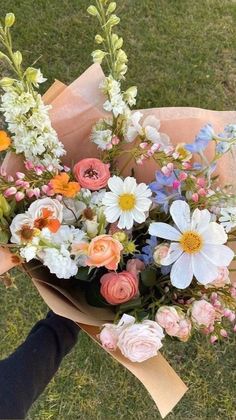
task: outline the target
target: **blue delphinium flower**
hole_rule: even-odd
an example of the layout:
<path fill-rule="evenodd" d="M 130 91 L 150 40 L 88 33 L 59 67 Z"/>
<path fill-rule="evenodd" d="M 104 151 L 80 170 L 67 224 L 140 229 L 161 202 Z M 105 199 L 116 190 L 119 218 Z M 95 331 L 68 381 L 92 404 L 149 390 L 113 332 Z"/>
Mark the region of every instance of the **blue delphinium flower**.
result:
<path fill-rule="evenodd" d="M 186 145 L 185 144 L 185 149 L 193 153 L 200 153 L 205 150 L 208 145 L 212 140 L 214 137 L 215 136 L 214 131 L 211 124 L 207 124 L 202 128 L 196 137 L 194 143 Z"/>
<path fill-rule="evenodd" d="M 142 249 L 142 253 L 137 257 L 140 259 L 146 264 L 144 265 L 148 265 L 153 263 L 153 254 L 155 249 L 158 244 L 158 242 L 157 237 L 151 236 L 149 237 L 151 238 L 146 240 L 147 245 L 145 245 Z"/>
<path fill-rule="evenodd" d="M 168 186 L 166 187 L 172 186 L 176 178 L 175 174 L 172 172 L 173 173 L 169 176 L 164 175 L 161 171 L 157 171 L 155 175 L 156 179 L 156 181 L 152 182 L 149 186 L 152 191 L 155 192 L 158 190 L 161 190 L 162 188 Z"/>

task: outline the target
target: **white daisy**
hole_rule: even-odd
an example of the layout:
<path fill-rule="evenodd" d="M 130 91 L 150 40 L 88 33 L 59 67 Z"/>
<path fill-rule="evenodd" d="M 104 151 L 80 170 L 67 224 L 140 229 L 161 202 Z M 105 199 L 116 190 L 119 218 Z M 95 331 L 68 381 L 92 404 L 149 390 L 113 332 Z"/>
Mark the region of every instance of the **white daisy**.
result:
<path fill-rule="evenodd" d="M 170 213 L 176 226 L 174 227 L 165 223 L 152 223 L 149 228 L 150 235 L 170 240 L 171 242 L 169 251 L 166 257 L 162 261 L 162 265 L 169 265 L 173 264 L 170 276 L 172 285 L 183 290 L 189 286 L 194 275 L 198 282 L 204 285 L 213 281 L 218 276 L 218 266 L 228 266 L 231 262 L 234 256 L 234 252 L 228 247 L 223 245 L 227 240 L 227 235 L 221 225 L 215 222 L 211 222 L 211 216 L 210 211 L 195 209 L 191 217 L 189 205 L 185 201 L 177 200 L 170 206 Z"/>
<path fill-rule="evenodd" d="M 136 179 L 132 177 L 128 177 L 123 181 L 119 176 L 114 176 L 109 179 L 108 185 L 111 191 L 105 193 L 103 200 L 103 204 L 105 207 L 104 211 L 106 218 L 109 223 L 113 223 L 119 220 L 118 225 L 119 229 L 129 229 L 133 227 L 134 222 L 143 223 L 146 219 L 146 213 L 149 209 L 151 205 L 151 201 L 149 197 L 153 194 L 145 183 L 137 184 Z"/>
<path fill-rule="evenodd" d="M 231 231 L 232 229 L 236 227 L 236 207 L 231 207 L 227 208 L 222 208 L 221 211 L 221 216 L 219 219 L 219 221 L 224 228 L 227 233 Z"/>

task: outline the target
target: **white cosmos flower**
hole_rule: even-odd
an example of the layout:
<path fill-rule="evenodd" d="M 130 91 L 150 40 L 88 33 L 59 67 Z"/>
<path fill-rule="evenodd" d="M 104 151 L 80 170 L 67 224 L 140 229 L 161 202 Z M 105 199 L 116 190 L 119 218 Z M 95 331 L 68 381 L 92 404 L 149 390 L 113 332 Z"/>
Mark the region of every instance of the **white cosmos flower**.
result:
<path fill-rule="evenodd" d="M 231 207 L 227 208 L 222 208 L 221 211 L 221 216 L 219 219 L 219 221 L 224 228 L 227 233 L 231 231 L 232 229 L 236 227 L 236 207 Z"/>
<path fill-rule="evenodd" d="M 162 261 L 162 265 L 169 265 L 173 264 L 170 275 L 171 283 L 176 287 L 183 290 L 189 286 L 194 275 L 198 282 L 204 285 L 213 281 L 218 275 L 218 266 L 228 266 L 231 262 L 234 256 L 234 252 L 228 247 L 223 245 L 227 240 L 227 235 L 221 225 L 215 222 L 211 222 L 211 216 L 210 211 L 195 209 L 191 217 L 189 205 L 185 201 L 177 200 L 170 206 L 170 213 L 176 226 L 174 227 L 165 223 L 152 223 L 149 228 L 149 234 L 172 241 L 167 255 Z"/>
<path fill-rule="evenodd" d="M 137 184 L 136 179 L 132 177 L 128 177 L 123 181 L 119 176 L 114 176 L 109 179 L 108 184 L 111 191 L 105 193 L 103 200 L 103 204 L 105 207 L 104 211 L 106 219 L 109 223 L 113 223 L 119 220 L 118 224 L 118 228 L 123 229 L 129 229 L 133 227 L 134 222 L 143 223 L 146 219 L 146 213 L 149 209 L 151 205 L 151 201 L 149 197 L 153 194 L 145 183 Z"/>
<path fill-rule="evenodd" d="M 160 126 L 160 122 L 155 116 L 151 115 L 147 116 L 144 120 L 142 124 L 140 122 L 143 117 L 143 115 L 139 110 L 131 115 L 126 134 L 126 142 L 133 142 L 138 135 L 141 136 L 155 144 L 160 144 L 160 149 L 166 148 L 170 143 L 169 137 L 165 134 L 159 132 Z"/>

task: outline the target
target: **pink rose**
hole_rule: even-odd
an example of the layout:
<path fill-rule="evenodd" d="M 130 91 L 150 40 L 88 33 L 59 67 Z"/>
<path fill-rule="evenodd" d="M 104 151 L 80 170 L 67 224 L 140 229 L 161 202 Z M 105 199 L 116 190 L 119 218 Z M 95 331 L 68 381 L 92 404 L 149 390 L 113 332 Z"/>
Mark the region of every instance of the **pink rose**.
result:
<path fill-rule="evenodd" d="M 108 181 L 110 177 L 109 164 L 104 164 L 101 160 L 93 158 L 89 158 L 79 161 L 74 167 L 74 174 L 76 179 L 79 183 L 81 187 L 86 188 L 93 191 L 99 190 L 107 185 Z"/>
<path fill-rule="evenodd" d="M 227 267 L 218 267 L 218 275 L 216 279 L 207 286 L 213 286 L 217 288 L 223 288 L 225 285 L 230 283 L 229 276 L 229 271 Z"/>
<path fill-rule="evenodd" d="M 176 333 L 176 337 L 180 340 L 184 342 L 188 341 L 189 338 L 191 334 L 191 329 L 192 327 L 191 322 L 190 320 L 185 318 L 186 319 L 181 319 L 179 323 L 179 329 L 177 335 Z"/>
<path fill-rule="evenodd" d="M 158 351 L 162 346 L 162 342 L 161 341 L 164 337 L 163 331 L 161 327 L 155 322 L 150 320 L 145 320 L 141 323 L 136 323 L 134 318 L 134 323 L 130 325 L 123 329 L 119 335 L 118 342 L 118 346 L 121 351 L 123 355 L 133 362 L 142 362 L 152 357 L 157 355 Z"/>
<path fill-rule="evenodd" d="M 194 301 L 192 307 L 192 318 L 193 322 L 194 322 L 200 326 L 204 326 L 209 327 L 209 326 L 214 324 L 214 322 L 216 314 L 215 310 L 212 304 L 203 299 L 198 301 Z"/>
<path fill-rule="evenodd" d="M 99 336 L 100 342 L 101 340 L 102 347 L 109 351 L 115 351 L 117 347 L 118 337 L 118 333 L 117 326 L 112 324 L 105 324 L 105 325 L 101 332 Z"/>
<path fill-rule="evenodd" d="M 101 235 L 92 239 L 88 247 L 87 254 L 88 255 L 87 264 L 88 266 L 99 267 L 105 267 L 109 270 L 116 270 L 120 261 L 121 255 L 123 248 L 120 242 L 108 235 Z"/>
<path fill-rule="evenodd" d="M 101 288 L 100 290 L 101 294 L 109 304 L 116 305 L 129 301 L 135 297 L 139 295 L 138 286 L 138 280 L 133 275 L 126 271 L 124 271 L 119 273 L 113 272 L 108 273 L 102 276 L 100 280 L 101 284 Z"/>
<path fill-rule="evenodd" d="M 162 306 L 157 311 L 155 319 L 158 324 L 165 329 L 166 333 L 171 336 L 175 336 L 178 334 L 179 328 L 179 322 L 181 318 L 180 316 L 174 307 Z"/>
<path fill-rule="evenodd" d="M 145 265 L 141 260 L 137 259 L 134 258 L 127 261 L 126 270 L 131 274 L 138 280 L 139 278 L 139 273 L 145 269 Z"/>

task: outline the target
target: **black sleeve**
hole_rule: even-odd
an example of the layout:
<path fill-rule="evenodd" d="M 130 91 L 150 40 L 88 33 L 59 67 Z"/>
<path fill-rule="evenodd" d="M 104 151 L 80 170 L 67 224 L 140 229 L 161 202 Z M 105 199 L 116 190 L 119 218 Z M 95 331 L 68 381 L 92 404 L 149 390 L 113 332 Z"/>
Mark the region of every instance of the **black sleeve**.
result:
<path fill-rule="evenodd" d="M 11 355 L 6 359 L 0 362 L 0 419 L 24 419 L 28 410 L 34 402 L 43 391 L 57 370 L 63 357 L 69 352 L 76 343 L 79 331 L 79 327 L 73 322 L 49 311 L 47 318 L 37 323 L 33 328 L 24 343 Z"/>

